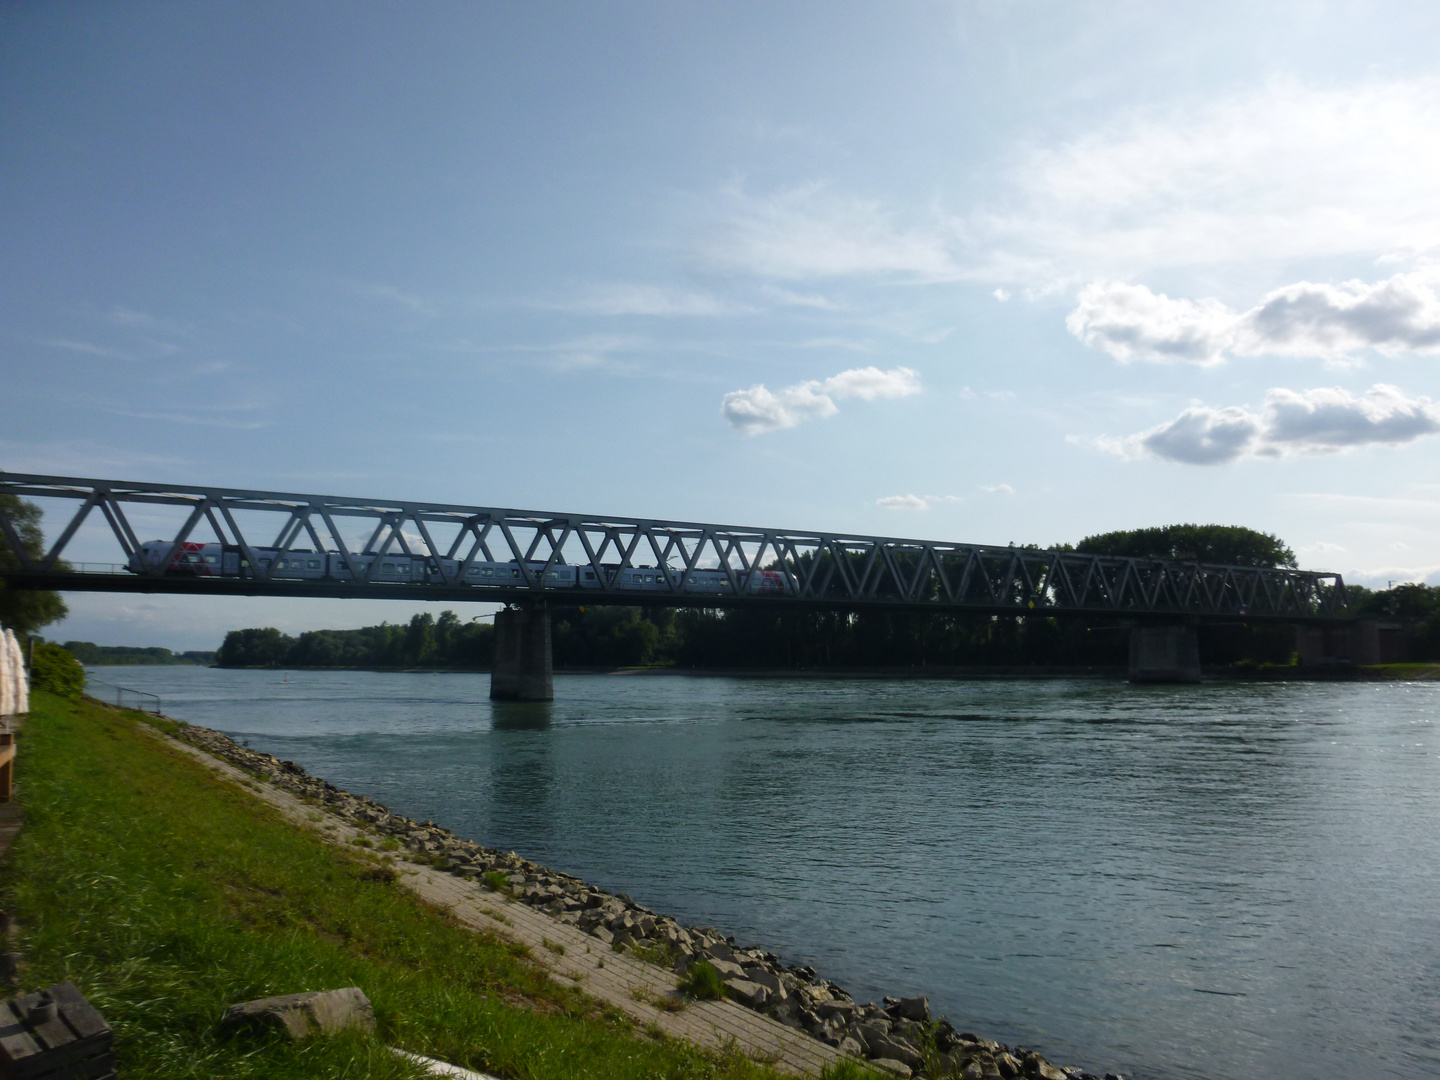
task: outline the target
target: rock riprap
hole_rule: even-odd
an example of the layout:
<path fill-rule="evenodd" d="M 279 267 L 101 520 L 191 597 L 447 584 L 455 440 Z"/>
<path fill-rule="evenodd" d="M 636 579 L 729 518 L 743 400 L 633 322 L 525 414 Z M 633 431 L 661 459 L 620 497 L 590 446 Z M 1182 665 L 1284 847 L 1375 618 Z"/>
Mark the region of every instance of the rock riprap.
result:
<path fill-rule="evenodd" d="M 366 796 L 351 794 L 307 773 L 302 766 L 240 745 L 222 733 L 194 725 L 180 725 L 180 738 L 288 792 L 316 801 L 341 818 L 393 841 L 411 857 L 483 883 L 579 928 L 616 950 L 628 949 L 685 977 L 695 963 L 709 963 L 718 973 L 731 999 L 897 1075 L 970 1080 L 1023 1077 L 1038 1080 L 1102 1080 L 1080 1069 L 1055 1067 L 1039 1054 L 959 1031 L 945 1018 L 933 1019 L 926 997 L 886 998 L 880 1002 L 858 1003 L 844 989 L 807 966 L 788 966 L 775 953 L 741 945 L 714 928 L 687 926 L 641 906 L 623 894 L 610 894 L 580 879 L 505 852 L 462 839 L 431 821 L 413 821 Z M 1106 1073 L 1103 1080 L 1124 1080 L 1116 1074 Z"/>

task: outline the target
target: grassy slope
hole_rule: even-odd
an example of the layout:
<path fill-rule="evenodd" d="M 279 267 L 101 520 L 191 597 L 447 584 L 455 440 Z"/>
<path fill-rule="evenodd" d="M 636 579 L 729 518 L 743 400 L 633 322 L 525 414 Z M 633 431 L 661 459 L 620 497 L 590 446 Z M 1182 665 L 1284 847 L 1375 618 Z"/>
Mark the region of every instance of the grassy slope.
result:
<path fill-rule="evenodd" d="M 759 1078 L 775 1074 L 736 1056 L 719 1060 L 682 1044 L 645 1037 L 624 1020 L 539 974 L 519 948 L 464 929 L 383 877 L 362 852 L 342 852 L 286 822 L 243 791 L 210 775 L 136 726 L 137 714 L 38 694 L 20 743 L 16 774 L 27 822 L 0 875 L 4 906 L 20 920 L 29 967 L 21 976 L 25 990 L 72 978 L 116 1029 L 121 1075 L 167 1078 L 409 1077 L 415 1073 L 383 1048 L 392 1044 L 509 1078 Z M 294 1044 L 272 1035 L 228 1035 L 217 1026 L 225 1005 L 262 996 L 350 985 L 361 986 L 375 1005 L 380 1033 Z"/>

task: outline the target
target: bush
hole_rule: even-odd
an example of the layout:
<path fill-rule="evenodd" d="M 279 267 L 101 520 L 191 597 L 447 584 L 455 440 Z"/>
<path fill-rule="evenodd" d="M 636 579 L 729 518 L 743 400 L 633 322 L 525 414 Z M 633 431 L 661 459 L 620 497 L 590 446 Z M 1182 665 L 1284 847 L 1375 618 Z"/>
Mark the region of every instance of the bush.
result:
<path fill-rule="evenodd" d="M 509 877 L 500 871 L 492 870 L 484 873 L 482 877 L 483 884 L 495 893 L 510 894 L 512 889 Z"/>
<path fill-rule="evenodd" d="M 883 1080 L 892 1074 L 879 1072 L 864 1065 L 852 1059 L 845 1059 L 823 1068 L 820 1074 L 820 1080 Z"/>
<path fill-rule="evenodd" d="M 50 643 L 36 642 L 33 647 L 32 666 L 30 674 L 32 689 L 45 690 L 67 699 L 76 700 L 82 695 L 85 685 L 85 673 L 80 663 L 64 648 Z"/>
<path fill-rule="evenodd" d="M 689 968 L 679 988 L 690 997 L 700 1000 L 719 1000 L 725 996 L 725 985 L 719 971 L 707 960 L 700 960 Z"/>

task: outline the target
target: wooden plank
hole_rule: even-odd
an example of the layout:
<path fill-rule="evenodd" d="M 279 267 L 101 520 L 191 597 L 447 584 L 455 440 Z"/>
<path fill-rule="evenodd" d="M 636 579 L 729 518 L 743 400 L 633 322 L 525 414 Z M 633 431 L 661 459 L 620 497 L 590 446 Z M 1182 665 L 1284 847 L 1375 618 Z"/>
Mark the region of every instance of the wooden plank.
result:
<path fill-rule="evenodd" d="M 42 1048 L 30 1034 L 20 1014 L 16 1012 L 13 1001 L 0 1002 L 0 1068 L 15 1076 L 15 1069 L 42 1053 Z"/>
<path fill-rule="evenodd" d="M 115 1075 L 115 1057 L 113 1053 L 108 1052 L 100 1056 L 80 1062 L 57 1062 L 52 1066 L 47 1058 L 43 1071 L 27 1074 L 28 1080 L 100 1080 L 104 1077 Z"/>
<path fill-rule="evenodd" d="M 99 1077 L 113 1071 L 113 1033 L 99 1013 L 90 1006 L 72 983 L 64 982 L 47 991 L 56 1003 L 56 1018 L 39 1023 L 32 1021 L 30 1010 L 40 1002 L 43 991 L 26 994 L 0 1004 L 0 1074 L 10 1080 L 42 1080 L 47 1077 L 86 1078 Z"/>
<path fill-rule="evenodd" d="M 58 1073 L 70 1075 L 66 1070 L 75 1069 L 109 1053 L 114 1041 L 108 1036 L 72 1042 L 42 1052 L 16 1065 L 8 1075 L 11 1080 L 35 1080 Z"/>
<path fill-rule="evenodd" d="M 41 1002 L 43 991 L 38 991 L 14 998 L 14 1009 L 25 1019 L 26 1025 L 34 1038 L 42 1047 L 53 1050 L 76 1041 L 76 1036 L 58 1015 L 58 1007 L 54 1018 L 37 1024 L 29 1011 Z"/>
<path fill-rule="evenodd" d="M 84 1040 L 93 1037 L 112 1037 L 112 1032 L 108 1024 L 71 982 L 65 981 L 51 987 L 50 992 L 58 1004 L 60 1015 L 74 1032 L 77 1039 Z"/>

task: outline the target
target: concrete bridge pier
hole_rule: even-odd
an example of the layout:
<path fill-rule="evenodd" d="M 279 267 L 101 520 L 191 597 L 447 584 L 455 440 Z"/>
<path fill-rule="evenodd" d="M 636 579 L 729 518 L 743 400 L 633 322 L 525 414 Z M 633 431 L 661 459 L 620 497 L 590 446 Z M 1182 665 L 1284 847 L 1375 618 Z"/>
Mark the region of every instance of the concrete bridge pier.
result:
<path fill-rule="evenodd" d="M 514 701 L 553 701 L 553 663 L 550 613 L 546 608 L 511 609 L 496 612 L 494 650 L 490 696 L 491 700 Z"/>
<path fill-rule="evenodd" d="M 1193 626 L 1175 624 L 1163 625 L 1134 626 L 1130 631 L 1129 646 L 1129 681 L 1133 683 L 1200 683 L 1200 669 L 1197 633 Z"/>

